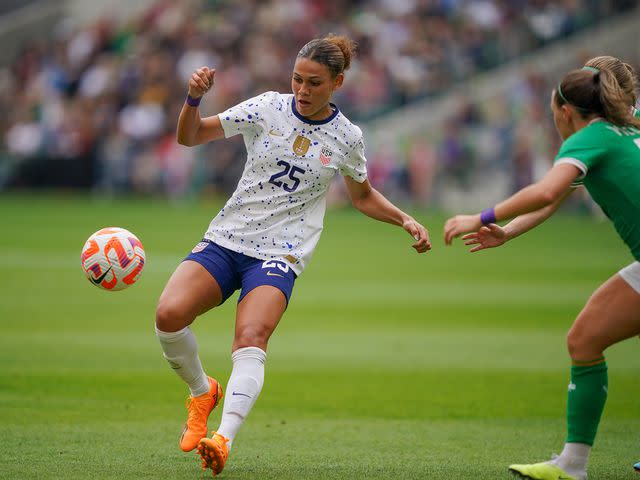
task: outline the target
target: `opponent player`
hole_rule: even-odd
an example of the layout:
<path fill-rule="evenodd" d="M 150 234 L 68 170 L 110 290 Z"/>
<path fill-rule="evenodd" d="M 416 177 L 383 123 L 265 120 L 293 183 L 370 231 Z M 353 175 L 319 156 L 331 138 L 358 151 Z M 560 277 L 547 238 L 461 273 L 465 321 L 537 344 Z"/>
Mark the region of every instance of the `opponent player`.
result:
<path fill-rule="evenodd" d="M 640 205 L 640 122 L 630 105 L 629 91 L 621 87 L 615 74 L 606 68 L 599 69 L 589 66 L 568 73 L 552 92 L 551 105 L 555 124 L 564 142 L 551 169 L 542 180 L 521 190 L 506 200 L 478 215 L 458 215 L 447 220 L 444 231 L 446 245 L 462 233 L 473 232 L 463 237 L 472 252 L 501 245 L 537 226 L 549 217 L 572 191 L 575 184 L 582 183 L 612 221 L 619 235 L 628 246 L 636 261 L 621 270 L 596 290 L 576 319 L 567 337 L 569 351 L 572 362 L 567 408 L 568 436 L 562 453 L 548 462 L 524 465 L 510 465 L 510 471 L 523 478 L 546 480 L 586 480 L 587 462 L 607 396 L 608 380 L 607 367 L 603 353 L 610 345 L 640 334 Z M 502 228 L 494 222 L 514 217 L 512 221 Z"/>
<path fill-rule="evenodd" d="M 236 190 L 208 227 L 204 237 L 171 276 L 160 298 L 156 314 L 156 329 L 165 357 L 176 372 L 189 385 L 188 418 L 179 446 L 186 452 L 197 448 L 205 468 L 210 468 L 215 476 L 223 469 L 236 434 L 252 408 L 263 386 L 267 344 L 288 304 L 295 281 L 307 264 L 322 232 L 327 190 L 335 174 L 342 174 L 352 202 L 357 209 L 374 219 L 400 226 L 414 238 L 413 248 L 421 254 L 431 248 L 427 231 L 422 225 L 392 204 L 369 184 L 367 177 L 362 132 L 330 101 L 333 93 L 340 88 L 355 51 L 355 44 L 347 37 L 331 35 L 308 42 L 298 53 L 291 78 L 292 94 L 267 92 L 211 117 L 201 118 L 198 109 L 202 96 L 213 86 L 215 70 L 203 67 L 194 72 L 189 82 L 187 98 L 179 117 L 177 135 L 179 143 L 190 146 L 242 134 L 247 150 L 245 168 Z M 240 288 L 232 353 L 233 368 L 228 384 L 220 426 L 210 439 L 206 437 L 208 416 L 223 395 L 219 383 L 205 374 L 199 359 L 195 337 L 189 326 L 197 316 L 221 304 Z"/>

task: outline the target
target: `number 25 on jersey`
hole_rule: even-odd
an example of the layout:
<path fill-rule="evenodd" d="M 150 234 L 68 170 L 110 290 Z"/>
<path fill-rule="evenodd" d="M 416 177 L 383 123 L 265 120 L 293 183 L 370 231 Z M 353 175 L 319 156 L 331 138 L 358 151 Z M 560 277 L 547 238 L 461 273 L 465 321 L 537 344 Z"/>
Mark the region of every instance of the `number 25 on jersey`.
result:
<path fill-rule="evenodd" d="M 272 175 L 269 180 L 269 183 L 282 188 L 288 192 L 294 192 L 298 187 L 301 180 L 297 174 L 304 174 L 305 170 L 296 166 L 293 166 L 283 160 L 277 162 L 278 166 L 282 167 L 282 170 Z M 285 176 L 284 180 L 280 179 Z"/>

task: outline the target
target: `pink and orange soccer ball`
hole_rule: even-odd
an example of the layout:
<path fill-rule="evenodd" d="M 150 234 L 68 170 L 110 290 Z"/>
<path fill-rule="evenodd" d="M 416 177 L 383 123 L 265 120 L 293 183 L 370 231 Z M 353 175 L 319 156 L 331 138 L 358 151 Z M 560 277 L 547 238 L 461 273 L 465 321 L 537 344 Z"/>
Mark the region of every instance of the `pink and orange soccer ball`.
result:
<path fill-rule="evenodd" d="M 82 250 L 81 257 L 81 266 L 89 281 L 100 288 L 111 291 L 122 290 L 132 285 L 140 278 L 145 262 L 145 252 L 141 242 L 136 235 L 125 229 L 117 227 L 108 227 L 97 231 L 88 238 Z"/>

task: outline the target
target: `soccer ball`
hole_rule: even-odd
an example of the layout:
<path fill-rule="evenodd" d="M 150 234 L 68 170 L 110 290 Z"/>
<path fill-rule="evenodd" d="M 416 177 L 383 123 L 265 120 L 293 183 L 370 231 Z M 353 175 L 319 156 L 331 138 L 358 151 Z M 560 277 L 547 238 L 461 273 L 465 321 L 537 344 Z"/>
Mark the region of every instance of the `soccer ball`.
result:
<path fill-rule="evenodd" d="M 97 231 L 88 238 L 82 250 L 81 257 L 81 265 L 89 281 L 93 284 L 105 290 L 115 291 L 124 289 L 135 283 L 139 279 L 145 263 L 145 252 L 139 239 L 132 233 L 125 229 L 117 227 L 108 227 Z"/>

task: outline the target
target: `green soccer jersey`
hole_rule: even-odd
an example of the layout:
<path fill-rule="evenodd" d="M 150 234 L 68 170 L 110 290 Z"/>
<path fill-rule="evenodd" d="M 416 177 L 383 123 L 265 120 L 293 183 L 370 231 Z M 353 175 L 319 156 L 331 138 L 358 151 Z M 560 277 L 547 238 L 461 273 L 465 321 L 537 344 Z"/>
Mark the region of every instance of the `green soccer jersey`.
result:
<path fill-rule="evenodd" d="M 640 261 L 640 130 L 632 126 L 618 127 L 603 120 L 597 120 L 570 136 L 562 145 L 555 159 L 555 164 L 568 163 L 575 165 L 582 173 L 576 183 L 583 183 L 593 198 L 612 221 L 618 234 L 629 247 L 635 259 Z"/>

